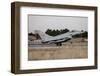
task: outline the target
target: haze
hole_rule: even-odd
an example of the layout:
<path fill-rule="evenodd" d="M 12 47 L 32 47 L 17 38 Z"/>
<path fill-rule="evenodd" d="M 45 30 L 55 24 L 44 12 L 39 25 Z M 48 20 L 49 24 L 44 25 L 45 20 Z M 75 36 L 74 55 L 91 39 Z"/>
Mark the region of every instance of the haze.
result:
<path fill-rule="evenodd" d="M 86 17 L 81 17 L 67 16 L 52 16 L 38 15 L 28 15 L 28 32 L 31 33 L 29 32 L 34 32 L 36 30 L 40 30 L 44 32 L 48 29 L 65 29 L 66 28 L 70 30 L 71 32 L 71 30 L 75 30 L 82 31 L 80 30 L 88 31 L 88 18 Z"/>

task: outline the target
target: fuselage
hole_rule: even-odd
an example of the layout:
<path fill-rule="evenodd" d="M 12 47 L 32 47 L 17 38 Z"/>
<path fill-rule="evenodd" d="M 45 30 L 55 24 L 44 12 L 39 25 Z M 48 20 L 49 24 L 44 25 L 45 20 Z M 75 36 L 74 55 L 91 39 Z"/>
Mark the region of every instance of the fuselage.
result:
<path fill-rule="evenodd" d="M 72 36 L 83 33 L 83 32 L 78 31 L 70 32 L 65 33 L 60 35 L 54 36 L 50 36 L 46 34 L 43 34 L 43 32 L 39 31 L 36 32 L 40 35 L 42 42 L 43 43 L 52 44 L 53 43 L 61 46 L 61 43 L 66 42 L 72 39 Z"/>

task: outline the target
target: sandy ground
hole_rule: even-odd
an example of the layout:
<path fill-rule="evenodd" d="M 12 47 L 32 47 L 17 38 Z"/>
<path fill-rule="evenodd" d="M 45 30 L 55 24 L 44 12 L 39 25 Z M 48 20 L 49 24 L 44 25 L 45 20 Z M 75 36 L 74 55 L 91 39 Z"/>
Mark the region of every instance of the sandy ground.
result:
<path fill-rule="evenodd" d="M 49 47 L 38 47 L 36 48 L 32 47 L 34 48 L 29 47 L 28 50 L 28 60 L 47 60 L 62 59 L 74 59 L 87 58 L 88 57 L 88 53 L 87 42 L 78 42 L 76 43 L 75 41 L 74 43 L 70 44 L 72 43 L 65 43 L 61 46 Z"/>

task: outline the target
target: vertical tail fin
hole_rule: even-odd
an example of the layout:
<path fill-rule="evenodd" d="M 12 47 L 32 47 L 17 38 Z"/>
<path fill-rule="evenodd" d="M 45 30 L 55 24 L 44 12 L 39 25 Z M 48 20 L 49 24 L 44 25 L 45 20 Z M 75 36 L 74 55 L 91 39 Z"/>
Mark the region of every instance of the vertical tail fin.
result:
<path fill-rule="evenodd" d="M 35 30 L 35 33 L 39 34 L 39 35 L 43 41 L 45 41 L 53 36 L 50 36 L 39 30 Z"/>

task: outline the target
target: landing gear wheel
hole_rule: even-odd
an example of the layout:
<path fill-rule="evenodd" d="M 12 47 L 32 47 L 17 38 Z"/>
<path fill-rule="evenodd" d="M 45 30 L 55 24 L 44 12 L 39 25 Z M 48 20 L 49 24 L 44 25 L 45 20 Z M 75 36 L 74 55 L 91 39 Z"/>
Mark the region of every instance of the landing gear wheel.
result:
<path fill-rule="evenodd" d="M 56 43 L 57 46 L 62 46 L 62 43 Z"/>

